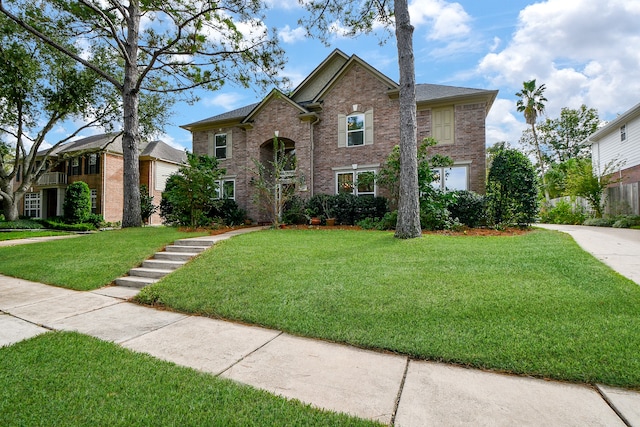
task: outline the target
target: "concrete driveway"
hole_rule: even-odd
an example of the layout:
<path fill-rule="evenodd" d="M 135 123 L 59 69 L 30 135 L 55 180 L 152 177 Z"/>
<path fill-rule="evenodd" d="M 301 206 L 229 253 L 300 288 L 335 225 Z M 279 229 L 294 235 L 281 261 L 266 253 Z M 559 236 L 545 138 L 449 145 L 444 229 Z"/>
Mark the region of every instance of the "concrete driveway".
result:
<path fill-rule="evenodd" d="M 536 224 L 537 227 L 564 232 L 572 236 L 581 247 L 622 275 L 640 284 L 640 230 L 572 225 L 542 224 Z"/>

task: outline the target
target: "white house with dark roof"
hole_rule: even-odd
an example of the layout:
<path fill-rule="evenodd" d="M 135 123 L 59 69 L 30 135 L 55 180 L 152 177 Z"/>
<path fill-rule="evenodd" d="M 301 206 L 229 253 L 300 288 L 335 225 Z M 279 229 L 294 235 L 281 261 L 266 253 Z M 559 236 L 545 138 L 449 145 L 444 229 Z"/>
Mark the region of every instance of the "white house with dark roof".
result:
<path fill-rule="evenodd" d="M 590 136 L 583 142 L 591 145 L 593 169 L 597 173 L 612 172 L 621 180 L 610 193 L 609 205 L 612 210 L 630 208 L 630 213 L 640 214 L 640 203 L 637 189 L 640 185 L 640 103 L 623 113 Z M 610 165 L 616 165 L 615 171 L 606 170 Z M 623 204 L 629 206 L 617 206 Z"/>
<path fill-rule="evenodd" d="M 317 194 L 352 193 L 359 196 L 385 195 L 375 183 L 358 184 L 358 175 L 377 172 L 395 145 L 399 143 L 399 85 L 355 55 L 349 56 L 336 49 L 289 95 L 275 89 L 259 102 L 182 126 L 192 133 L 194 154 L 209 154 L 217 158 L 227 174 L 221 183 L 226 196 L 234 199 L 255 220 L 261 220 L 261 214 L 252 203 L 253 190 L 251 186 L 253 159 L 267 160 L 273 157 L 273 136 L 278 137 L 297 160 L 295 173 L 305 181 L 297 187 L 298 196 L 307 197 Z M 472 190 L 482 194 L 485 189 L 485 119 L 499 91 L 419 83 L 416 87 L 418 142 L 431 136 L 440 141 L 432 152 L 450 156 L 454 161 L 454 166 L 441 171 L 443 188 Z"/>

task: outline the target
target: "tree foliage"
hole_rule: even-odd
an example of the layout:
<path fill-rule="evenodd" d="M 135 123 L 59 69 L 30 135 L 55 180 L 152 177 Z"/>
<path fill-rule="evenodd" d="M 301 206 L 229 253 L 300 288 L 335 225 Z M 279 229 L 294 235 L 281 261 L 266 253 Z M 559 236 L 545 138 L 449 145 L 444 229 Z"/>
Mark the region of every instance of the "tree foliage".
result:
<path fill-rule="evenodd" d="M 504 148 L 496 152 L 492 161 L 488 176 L 487 189 L 487 205 L 489 221 L 499 227 L 511 225 L 527 225 L 534 222 L 538 211 L 537 196 L 537 181 L 534 169 L 529 159 L 519 150 Z"/>
<path fill-rule="evenodd" d="M 160 208 L 164 223 L 170 225 L 180 225 L 196 227 L 209 225 L 210 221 L 208 213 L 216 207 L 219 202 L 217 181 L 226 173 L 226 169 L 219 169 L 217 159 L 204 155 L 198 155 L 187 153 L 188 164 L 183 166 L 168 178 L 162 197 Z"/>
<path fill-rule="evenodd" d="M 610 185 L 620 181 L 613 175 L 613 171 L 617 169 L 617 164 L 613 162 L 607 165 L 601 175 L 595 173 L 590 159 L 580 159 L 575 162 L 573 167 L 568 170 L 566 178 L 566 190 L 569 195 L 582 197 L 587 200 L 597 219 L 603 216 L 606 200 L 605 189 Z"/>
<path fill-rule="evenodd" d="M 13 22 L 0 15 L 0 114 L 0 195 L 3 201 L 4 216 L 9 220 L 16 220 L 18 213 L 17 207 L 24 194 L 40 177 L 54 166 L 54 162 L 47 153 L 74 137 L 81 131 L 89 127 L 110 124 L 117 111 L 118 105 L 110 88 L 102 82 L 94 72 L 78 65 L 65 55 L 47 46 L 40 44 Z M 68 136 L 53 143 L 53 147 L 46 153 L 37 154 L 43 144 L 49 142 L 55 125 L 69 118 L 74 118 L 83 123 Z M 59 42 L 72 52 L 77 48 L 61 39 Z M 13 184 L 14 179 L 18 182 L 15 188 Z"/>
<path fill-rule="evenodd" d="M 76 181 L 69 185 L 66 190 L 63 205 L 64 220 L 68 223 L 73 224 L 77 224 L 87 222 L 91 214 L 91 194 L 88 184 L 82 181 Z"/>
<path fill-rule="evenodd" d="M 94 72 L 116 89 L 121 96 L 124 167 L 124 195 L 123 227 L 141 226 L 138 156 L 141 132 L 161 129 L 169 105 L 177 99 L 195 100 L 191 91 L 195 88 L 218 89 L 228 80 L 243 85 L 273 83 L 283 64 L 282 52 L 261 22 L 263 2 L 255 0 L 238 0 L 206 1 L 175 0 L 168 2 L 132 0 L 125 2 L 117 0 L 57 0 L 34 2 L 26 0 L 0 1 L 0 11 L 46 43 Z M 71 49 L 57 40 L 67 40 L 70 45 L 83 47 L 81 51 Z"/>
<path fill-rule="evenodd" d="M 255 190 L 253 201 L 260 211 L 267 215 L 273 226 L 277 226 L 282 223 L 282 218 L 285 207 L 289 201 L 293 199 L 296 185 L 303 184 L 302 178 L 298 176 L 293 176 L 286 171 L 295 169 L 295 158 L 286 152 L 284 142 L 274 135 L 273 142 L 273 158 L 265 163 L 256 159 L 252 159 L 254 166 L 250 171 L 255 176 L 251 179 L 251 183 Z"/>
<path fill-rule="evenodd" d="M 545 109 L 545 103 L 547 100 L 544 96 L 544 92 L 547 87 L 543 84 L 536 86 L 536 79 L 523 82 L 523 88 L 515 94 L 519 98 L 517 102 L 517 110 L 523 113 L 526 123 L 531 126 L 532 140 L 535 154 L 541 174 L 546 201 L 548 201 L 550 198 L 546 188 L 545 171 L 546 173 L 545 163 L 536 129 L 536 124 L 538 116 L 544 113 Z"/>

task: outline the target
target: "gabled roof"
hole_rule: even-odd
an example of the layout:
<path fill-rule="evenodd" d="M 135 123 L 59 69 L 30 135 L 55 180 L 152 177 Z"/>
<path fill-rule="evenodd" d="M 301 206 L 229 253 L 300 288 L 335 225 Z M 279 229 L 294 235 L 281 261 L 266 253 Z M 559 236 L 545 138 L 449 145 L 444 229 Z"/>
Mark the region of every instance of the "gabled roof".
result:
<path fill-rule="evenodd" d="M 148 157 L 173 163 L 179 164 L 186 163 L 187 159 L 186 152 L 172 147 L 160 140 L 150 142 L 146 145 L 140 154 L 140 157 Z"/>
<path fill-rule="evenodd" d="M 299 110 L 300 114 L 306 114 L 310 112 L 308 110 L 297 103 L 277 89 L 273 89 L 260 103 L 256 105 L 248 115 L 243 119 L 242 123 L 247 123 L 256 115 L 273 99 L 279 98 L 283 100 L 291 105 L 295 108 Z"/>
<path fill-rule="evenodd" d="M 116 133 L 105 133 L 91 136 L 62 144 L 52 149 L 40 150 L 37 154 L 37 156 L 43 156 L 48 153 L 51 156 L 57 156 L 79 151 L 83 151 L 87 152 L 92 151 L 102 151 L 106 149 L 111 152 L 122 153 L 122 136 Z"/>
<path fill-rule="evenodd" d="M 375 68 L 370 65 L 356 55 L 352 55 L 349 59 L 332 78 L 316 95 L 313 100 L 315 102 L 319 102 L 322 98 L 331 88 L 353 65 L 357 64 L 363 67 L 380 80 L 387 85 L 388 90 L 398 90 L 398 84 Z"/>
<path fill-rule="evenodd" d="M 248 105 L 234 110 L 185 125 L 180 126 L 188 131 L 203 130 L 213 127 L 222 127 L 238 125 L 246 123 L 265 106 L 273 96 L 281 96 L 299 109 L 302 117 L 312 114 L 314 106 L 318 106 L 322 98 L 341 77 L 355 64 L 362 66 L 386 85 L 390 97 L 397 96 L 400 87 L 397 83 L 363 60 L 356 55 L 349 56 L 340 50 L 336 49 L 303 80 L 289 96 L 276 89 L 272 90 L 261 102 Z M 487 114 L 499 91 L 430 84 L 416 84 L 416 100 L 418 104 L 424 104 L 454 101 L 467 98 L 481 98 L 487 102 Z"/>
<path fill-rule="evenodd" d="M 607 135 L 614 131 L 618 131 L 621 126 L 630 120 L 640 116 L 640 102 L 633 107 L 620 115 L 615 119 L 611 121 L 581 142 L 590 144 L 598 141 Z"/>

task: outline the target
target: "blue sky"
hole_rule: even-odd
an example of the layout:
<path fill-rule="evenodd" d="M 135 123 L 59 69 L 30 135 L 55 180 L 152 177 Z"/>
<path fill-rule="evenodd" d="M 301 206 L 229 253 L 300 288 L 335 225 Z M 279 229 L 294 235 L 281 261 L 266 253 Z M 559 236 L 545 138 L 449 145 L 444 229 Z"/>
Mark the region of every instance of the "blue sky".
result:
<path fill-rule="evenodd" d="M 504 140 L 515 146 L 526 124 L 515 108 L 516 94 L 524 81 L 536 78 L 538 83 L 546 83 L 547 115 L 556 118 L 562 107 L 578 108 L 582 103 L 598 110 L 602 119 L 609 120 L 640 102 L 640 0 L 550 0 L 538 2 L 518 0 L 464 0 L 456 2 L 441 0 L 410 0 L 411 21 L 415 27 L 414 44 L 417 82 L 500 90 L 487 120 L 487 145 Z M 277 29 L 279 39 L 289 61 L 281 73 L 292 81 L 293 87 L 311 72 L 336 47 L 349 55 L 356 54 L 394 80 L 398 80 L 397 54 L 393 36 L 381 47 L 377 35 L 348 39 L 336 34 L 332 35 L 330 47 L 308 37 L 298 26 L 298 19 L 305 13 L 296 0 L 267 0 L 271 7 L 266 13 L 265 26 Z M 191 134 L 179 126 L 222 113 L 260 100 L 266 94 L 229 85 L 216 92 L 200 92 L 201 101 L 192 106 L 178 104 L 167 131 L 159 137 L 174 146 L 191 150 Z"/>

